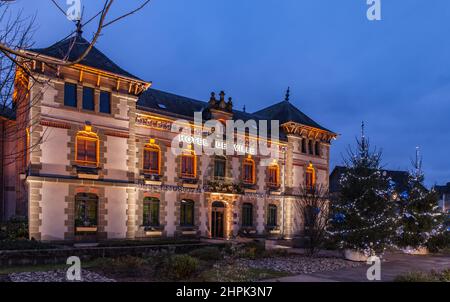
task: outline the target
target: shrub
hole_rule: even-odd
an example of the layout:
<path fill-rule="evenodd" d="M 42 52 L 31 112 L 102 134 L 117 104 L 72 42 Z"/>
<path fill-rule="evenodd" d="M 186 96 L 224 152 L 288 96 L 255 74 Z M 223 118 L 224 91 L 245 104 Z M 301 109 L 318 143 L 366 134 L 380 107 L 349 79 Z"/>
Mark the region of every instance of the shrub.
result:
<path fill-rule="evenodd" d="M 396 282 L 431 282 L 435 281 L 433 277 L 432 278 L 429 274 L 422 272 L 412 272 L 408 273 L 405 273 L 407 274 L 397 276 L 394 280 Z"/>
<path fill-rule="evenodd" d="M 24 240 L 26 239 L 19 240 L 15 240 L 7 239 L 5 240 L 0 240 L 0 250 L 34 250 L 51 249 L 55 247 L 52 244 L 44 243 L 34 240 Z"/>
<path fill-rule="evenodd" d="M 289 255 L 289 253 L 287 249 L 271 249 L 273 250 L 269 250 L 265 251 L 264 256 L 265 257 L 285 257 Z"/>
<path fill-rule="evenodd" d="M 394 281 L 399 282 L 450 282 L 450 268 L 449 268 L 442 271 L 431 271 L 430 273 L 418 272 L 412 272 L 402 275 L 397 276 Z"/>
<path fill-rule="evenodd" d="M 28 231 L 28 221 L 26 217 L 18 216 L 14 216 L 16 217 L 13 217 L 0 227 L 0 240 L 9 240 L 24 239 L 28 239 L 29 234 Z"/>
<path fill-rule="evenodd" d="M 439 273 L 438 272 L 438 277 L 439 281 L 444 282 L 450 282 L 450 268 L 444 270 Z"/>
<path fill-rule="evenodd" d="M 188 255 L 174 255 L 174 256 L 167 258 L 164 265 L 164 270 L 168 277 L 178 280 L 185 279 L 190 277 L 198 270 L 199 266 L 199 260 Z"/>
<path fill-rule="evenodd" d="M 263 257 L 265 253 L 265 247 L 263 242 L 254 241 L 249 243 L 244 244 L 244 252 L 242 256 L 245 258 L 255 259 L 258 258 Z"/>
<path fill-rule="evenodd" d="M 205 247 L 203 248 L 195 249 L 189 253 L 190 256 L 206 261 L 217 261 L 223 258 L 220 250 L 216 247 Z"/>
<path fill-rule="evenodd" d="M 147 262 L 143 259 L 138 257 L 128 256 L 123 257 L 115 258 L 103 258 L 99 260 L 98 265 L 103 271 L 125 276 L 132 277 L 139 276 L 143 274 L 143 268 Z"/>
<path fill-rule="evenodd" d="M 426 245 L 429 251 L 434 253 L 438 252 L 443 249 L 449 247 L 450 243 L 450 232 L 446 232 L 446 233 L 431 237 L 428 241 Z"/>

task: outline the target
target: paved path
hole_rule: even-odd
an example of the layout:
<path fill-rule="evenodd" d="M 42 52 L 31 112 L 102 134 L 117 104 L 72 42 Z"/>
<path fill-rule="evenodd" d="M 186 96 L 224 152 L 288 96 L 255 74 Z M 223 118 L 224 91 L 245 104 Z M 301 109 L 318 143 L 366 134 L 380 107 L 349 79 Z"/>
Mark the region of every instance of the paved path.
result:
<path fill-rule="evenodd" d="M 450 268 L 450 255 L 433 255 L 417 256 L 401 254 L 391 254 L 386 256 L 386 259 L 381 262 L 381 281 L 393 281 L 396 276 L 413 271 L 421 271 L 428 272 L 432 270 L 441 270 L 446 268 Z M 360 267 L 352 268 L 348 268 L 336 271 L 313 273 L 279 278 L 265 281 L 286 282 L 368 282 L 366 275 L 368 265 L 363 265 Z"/>

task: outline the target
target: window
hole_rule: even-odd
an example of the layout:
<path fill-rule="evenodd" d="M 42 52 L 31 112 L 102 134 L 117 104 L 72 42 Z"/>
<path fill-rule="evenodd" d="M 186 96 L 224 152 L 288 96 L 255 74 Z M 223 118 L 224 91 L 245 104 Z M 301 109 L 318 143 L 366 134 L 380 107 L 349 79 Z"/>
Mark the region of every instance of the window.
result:
<path fill-rule="evenodd" d="M 276 164 L 272 164 L 274 165 L 269 166 L 268 170 L 269 178 L 269 183 L 268 183 L 270 187 L 278 187 L 279 185 L 279 166 Z"/>
<path fill-rule="evenodd" d="M 185 153 L 181 155 L 181 177 L 184 178 L 195 178 L 196 176 L 196 157 L 194 152 L 193 151 L 189 151 L 189 153 Z"/>
<path fill-rule="evenodd" d="M 253 205 L 250 203 L 244 203 L 242 207 L 242 226 L 245 227 L 252 227 L 253 225 Z"/>
<path fill-rule="evenodd" d="M 75 107 L 76 109 L 77 105 L 77 85 L 75 84 L 69 83 L 65 83 L 64 92 L 64 105 L 66 106 Z"/>
<path fill-rule="evenodd" d="M 276 205 L 270 204 L 268 207 L 268 216 L 267 225 L 270 227 L 276 227 L 277 225 L 277 207 Z"/>
<path fill-rule="evenodd" d="M 315 186 L 315 172 L 314 168 L 312 164 L 311 164 L 307 167 L 306 172 L 306 181 L 305 186 L 306 184 L 306 188 L 311 189 Z"/>
<path fill-rule="evenodd" d="M 301 151 L 302 153 L 306 153 L 306 139 L 304 138 L 302 138 L 301 143 Z"/>
<path fill-rule="evenodd" d="M 83 99 L 82 108 L 86 110 L 90 110 L 93 111 L 95 110 L 94 95 L 94 89 L 89 87 L 83 87 Z"/>
<path fill-rule="evenodd" d="M 110 92 L 105 91 L 101 91 L 100 94 L 100 102 L 99 109 L 101 113 L 105 113 L 110 114 L 111 112 L 111 96 Z"/>
<path fill-rule="evenodd" d="M 308 150 L 309 154 L 311 154 L 312 156 L 313 152 L 313 142 L 312 140 L 308 140 Z"/>
<path fill-rule="evenodd" d="M 159 226 L 160 224 L 159 216 L 160 212 L 160 203 L 159 199 L 151 197 L 148 197 L 144 199 L 143 206 L 143 225 L 146 226 Z"/>
<path fill-rule="evenodd" d="M 248 158 L 244 160 L 243 165 L 243 182 L 246 184 L 254 184 L 255 182 L 255 162 L 250 158 Z"/>
<path fill-rule="evenodd" d="M 99 142 L 98 136 L 92 132 L 91 126 L 86 126 L 84 131 L 79 131 L 76 137 L 76 147 L 75 145 L 76 153 L 76 162 L 77 162 L 83 165 L 94 166 L 98 166 Z"/>
<path fill-rule="evenodd" d="M 226 158 L 221 156 L 220 157 L 216 157 L 214 163 L 214 177 L 219 178 L 224 178 L 226 175 Z"/>
<path fill-rule="evenodd" d="M 316 156 L 320 156 L 320 144 L 319 142 L 315 142 L 315 154 Z"/>
<path fill-rule="evenodd" d="M 180 225 L 183 226 L 193 226 L 194 224 L 194 202 L 191 200 L 183 200 L 181 201 L 180 212 Z"/>
<path fill-rule="evenodd" d="M 146 173 L 154 174 L 159 175 L 160 173 L 160 163 L 161 155 L 159 146 L 153 143 L 149 143 L 151 144 L 147 144 L 144 148 L 143 168 Z"/>
<path fill-rule="evenodd" d="M 98 198 L 96 194 L 78 193 L 75 198 L 75 228 L 86 227 L 97 227 L 97 220 Z"/>

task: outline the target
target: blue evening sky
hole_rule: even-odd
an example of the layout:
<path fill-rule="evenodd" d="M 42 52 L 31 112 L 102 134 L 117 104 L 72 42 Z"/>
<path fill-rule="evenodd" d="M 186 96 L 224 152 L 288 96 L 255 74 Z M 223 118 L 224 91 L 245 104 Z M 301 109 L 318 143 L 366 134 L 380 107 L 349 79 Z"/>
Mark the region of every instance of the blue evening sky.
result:
<path fill-rule="evenodd" d="M 331 165 L 341 164 L 341 156 L 359 133 L 362 119 L 366 122 L 367 133 L 372 144 L 383 149 L 383 162 L 388 169 L 411 169 L 410 160 L 414 155 L 416 146 L 421 146 L 428 185 L 450 181 L 450 79 L 450 0 L 382 0 L 382 21 L 369 22 L 366 17 L 367 0 L 154 0 L 145 10 L 105 29 L 97 47 L 124 69 L 154 83 L 153 87 L 190 97 L 207 100 L 211 91 L 225 90 L 239 109 L 245 104 L 248 111 L 255 111 L 283 99 L 287 86 L 291 86 L 291 101 L 301 110 L 321 124 L 342 135 L 332 145 Z M 73 25 L 54 7 L 50 0 L 17 0 L 15 6 L 25 8 L 25 14 L 36 14 L 35 46 L 45 47 L 64 37 L 73 29 Z M 116 16 L 135 7 L 141 1 L 117 0 L 111 16 Z M 95 0 L 84 0 L 86 20 L 104 1 Z M 90 24 L 83 35 L 91 39 L 95 24 Z M 57 0 L 64 7 L 66 0 Z"/>

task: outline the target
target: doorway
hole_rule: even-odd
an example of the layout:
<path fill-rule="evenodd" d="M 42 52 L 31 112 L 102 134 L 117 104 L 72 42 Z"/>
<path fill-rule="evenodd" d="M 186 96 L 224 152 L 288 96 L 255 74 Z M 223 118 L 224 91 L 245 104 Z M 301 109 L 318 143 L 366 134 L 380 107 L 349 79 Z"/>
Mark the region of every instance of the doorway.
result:
<path fill-rule="evenodd" d="M 212 203 L 211 221 L 211 236 L 214 238 L 224 238 L 224 227 L 225 207 L 224 203 L 219 201 L 216 201 Z"/>

